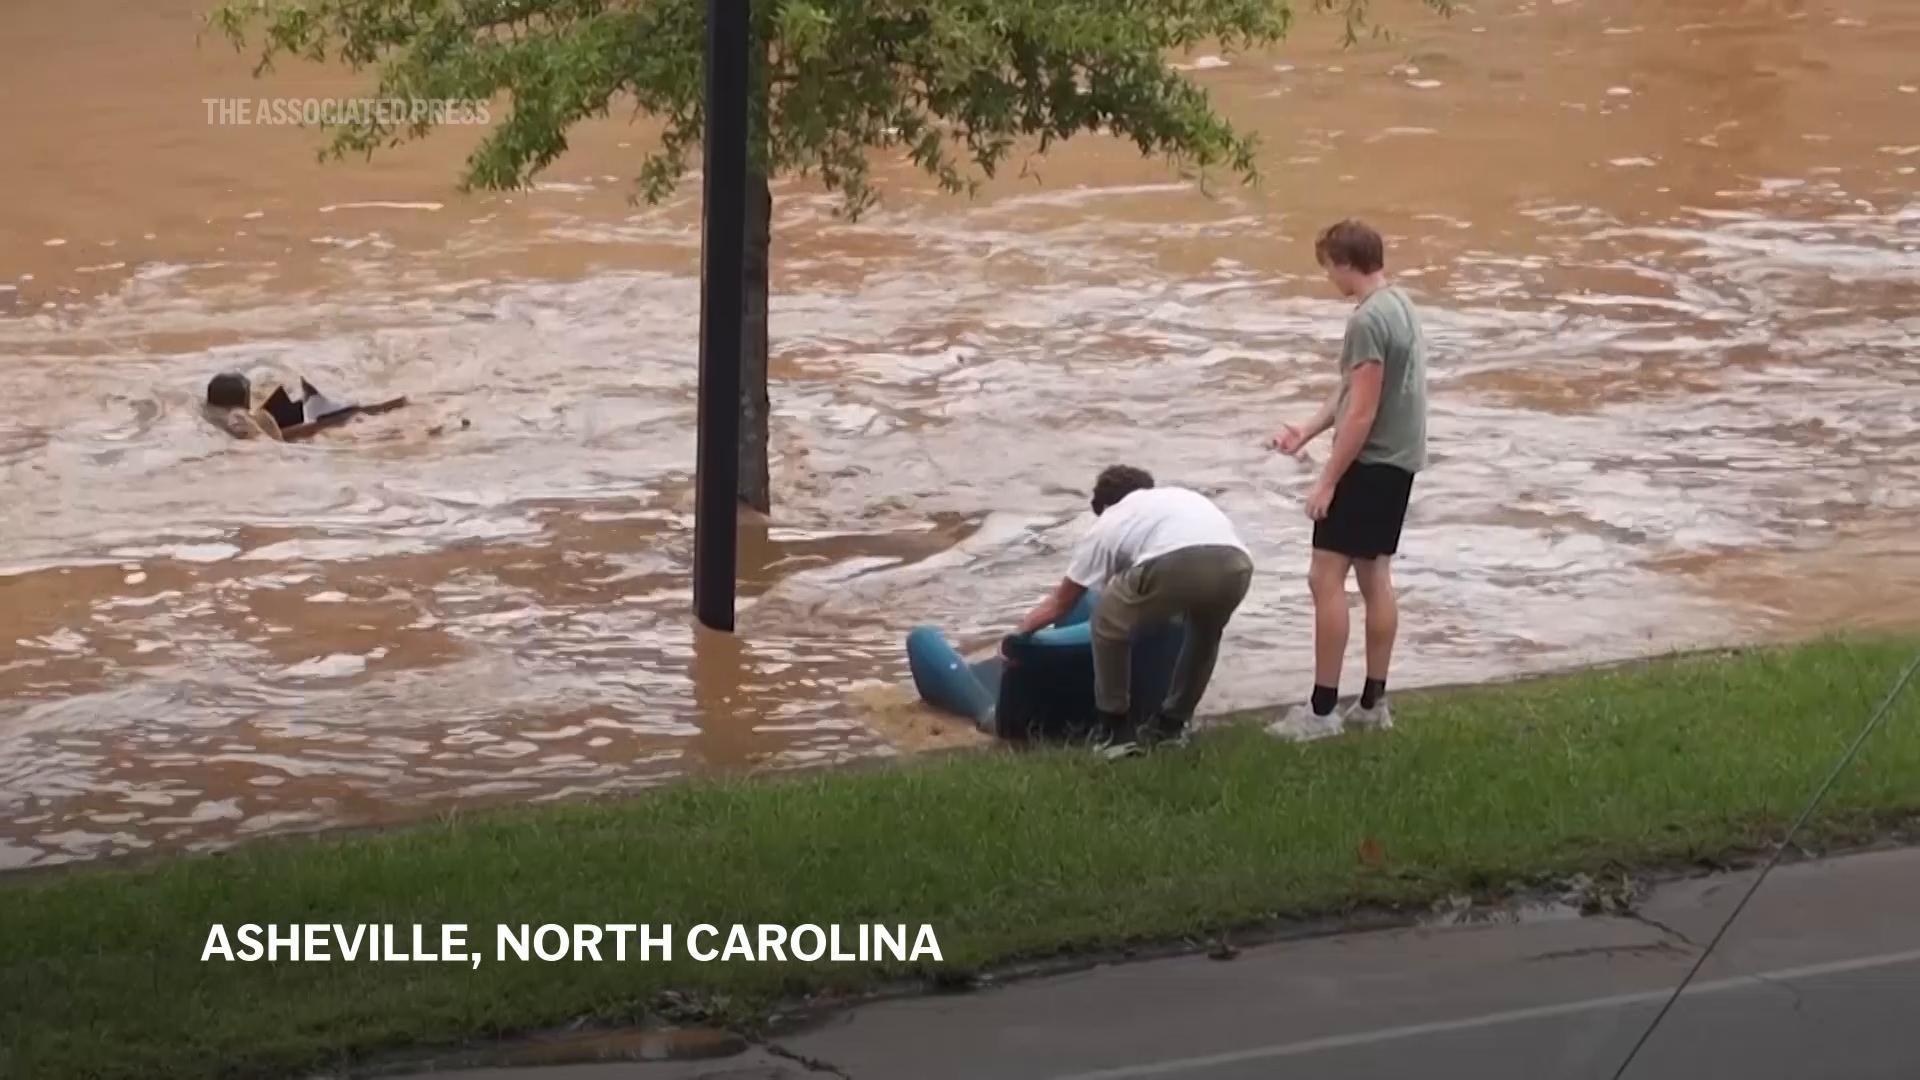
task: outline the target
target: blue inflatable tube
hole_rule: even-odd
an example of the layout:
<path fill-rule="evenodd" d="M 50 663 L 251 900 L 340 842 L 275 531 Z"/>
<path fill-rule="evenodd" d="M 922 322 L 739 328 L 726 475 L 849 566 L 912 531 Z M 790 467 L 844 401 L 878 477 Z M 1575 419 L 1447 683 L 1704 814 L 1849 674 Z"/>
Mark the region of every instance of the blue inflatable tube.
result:
<path fill-rule="evenodd" d="M 1098 595 L 1088 592 L 1071 612 L 1052 626 L 1032 634 L 1005 638 L 997 655 L 968 663 L 935 627 L 917 626 L 906 639 L 909 664 L 915 686 L 924 701 L 945 712 L 968 719 L 982 730 L 1015 741 L 1075 739 L 1087 735 L 1098 725 L 1093 696 L 1093 671 L 1090 617 Z M 1145 722 L 1163 701 L 1184 639 L 1183 627 L 1178 621 L 1136 635 L 1132 648 L 1130 699 L 1135 722 Z"/>
<path fill-rule="evenodd" d="M 969 719 L 984 730 L 990 730 L 999 686 L 1002 665 L 999 657 L 968 663 L 938 629 L 921 625 L 909 633 L 906 645 L 912 678 L 922 700 L 944 712 Z"/>
<path fill-rule="evenodd" d="M 999 654 L 973 662 L 966 661 L 937 628 L 919 625 L 909 633 L 906 645 L 911 675 L 922 700 L 941 711 L 973 721 L 981 729 L 992 733 L 1006 658 Z M 1090 646 L 1089 621 L 1096 598 L 1093 593 L 1084 594 L 1074 608 L 1048 629 L 1035 633 L 1034 638 L 1066 645 Z"/>

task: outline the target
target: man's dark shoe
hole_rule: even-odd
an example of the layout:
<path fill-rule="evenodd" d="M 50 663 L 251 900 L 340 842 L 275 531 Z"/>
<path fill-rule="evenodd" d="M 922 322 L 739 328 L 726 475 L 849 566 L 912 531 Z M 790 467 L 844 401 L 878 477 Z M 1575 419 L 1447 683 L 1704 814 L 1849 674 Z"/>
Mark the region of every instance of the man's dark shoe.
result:
<path fill-rule="evenodd" d="M 1137 733 L 1136 726 L 1128 714 L 1099 711 L 1095 713 L 1097 726 L 1095 734 L 1096 739 L 1108 742 L 1130 742 L 1135 740 Z"/>
<path fill-rule="evenodd" d="M 1189 725 L 1184 721 L 1171 718 L 1163 713 L 1157 713 L 1150 721 L 1141 727 L 1136 741 L 1143 749 L 1174 748 L 1185 746 L 1189 740 Z"/>
<path fill-rule="evenodd" d="M 1138 742 L 1136 728 L 1128 715 L 1102 712 L 1096 712 L 1096 728 L 1092 733 L 1092 748 L 1095 754 L 1108 759 L 1135 756 L 1141 752 Z"/>

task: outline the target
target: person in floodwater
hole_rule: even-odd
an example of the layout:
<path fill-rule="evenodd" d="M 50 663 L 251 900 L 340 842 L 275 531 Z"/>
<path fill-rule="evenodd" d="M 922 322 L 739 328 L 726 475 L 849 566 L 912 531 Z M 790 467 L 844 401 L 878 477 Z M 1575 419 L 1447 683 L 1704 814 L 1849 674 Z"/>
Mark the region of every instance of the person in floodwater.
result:
<path fill-rule="evenodd" d="M 278 385 L 260 406 L 254 407 L 252 382 L 238 372 L 225 372 L 215 375 L 207 385 L 204 413 L 218 427 L 239 439 L 264 438 L 280 441 L 297 439 L 356 416 L 389 412 L 408 403 L 404 397 L 369 405 L 342 404 L 328 399 L 303 378 L 300 382 L 302 398 L 295 400 Z"/>
<path fill-rule="evenodd" d="M 1077 545 L 1064 579 L 1022 621 L 1017 632 L 1024 635 L 1053 624 L 1073 608 L 1086 590 L 1102 589 L 1091 618 L 1096 710 L 1111 751 L 1123 754 L 1182 737 L 1211 680 L 1224 630 L 1247 594 L 1254 569 L 1250 554 L 1229 519 L 1213 502 L 1197 492 L 1177 487 L 1156 487 L 1152 475 L 1132 466 L 1114 465 L 1099 473 L 1090 502 L 1097 521 Z M 1185 616 L 1184 641 L 1165 700 L 1145 727 L 1135 732 L 1129 715 L 1131 641 L 1137 630 Z"/>
<path fill-rule="evenodd" d="M 233 372 L 223 372 L 212 377 L 207 386 L 203 412 L 213 424 L 234 437 L 243 439 L 264 438 L 280 441 L 285 437 L 277 420 L 267 408 L 254 408 L 251 381 L 244 375 Z"/>
<path fill-rule="evenodd" d="M 1391 574 L 1416 473 L 1426 466 L 1427 375 L 1425 339 L 1417 311 L 1404 291 L 1386 280 L 1384 242 L 1378 232 L 1361 222 L 1347 219 L 1326 229 L 1316 241 L 1315 256 L 1332 286 L 1356 306 L 1347 321 L 1336 392 L 1318 414 L 1303 425 L 1288 425 L 1271 441 L 1272 448 L 1296 456 L 1328 427 L 1336 433 L 1324 470 L 1307 500 L 1306 513 L 1314 521 L 1309 581 L 1315 612 L 1315 680 L 1310 701 L 1269 726 L 1270 733 L 1299 740 L 1337 734 L 1346 726 L 1387 730 L 1393 724 L 1384 691 L 1397 630 L 1397 609 Z M 1346 580 L 1350 569 L 1357 579 L 1365 608 L 1366 680 L 1359 701 L 1343 717 L 1334 715 L 1349 626 Z"/>

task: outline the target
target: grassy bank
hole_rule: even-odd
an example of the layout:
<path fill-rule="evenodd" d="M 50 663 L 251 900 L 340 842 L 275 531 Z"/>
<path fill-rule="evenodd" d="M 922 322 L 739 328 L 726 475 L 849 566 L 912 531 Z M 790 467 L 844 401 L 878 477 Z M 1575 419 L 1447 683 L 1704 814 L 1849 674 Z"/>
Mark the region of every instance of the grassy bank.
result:
<path fill-rule="evenodd" d="M 951 967 L 1374 903 L 1410 903 L 1541 874 L 1720 855 L 1761 845 L 1796 812 L 1920 639 L 1878 638 L 1657 662 L 1513 685 L 1399 697 L 1400 731 L 1302 746 L 1274 742 L 1248 726 L 1204 737 L 1188 750 L 1106 765 L 1072 753 L 966 755 L 878 770 L 723 783 L 697 782 L 626 801 L 493 814 L 372 836 L 262 844 L 226 856 L 0 881 L 0 1075 L 42 1078 L 277 1075 L 388 1047 L 541 1027 L 582 1015 L 630 1018 L 665 987 L 725 996 L 738 1009 L 807 988 L 854 987 L 898 973 L 851 965 L 695 964 L 677 949 L 674 963 L 266 964 L 199 963 L 209 923 L 466 923 L 489 954 L 494 923 L 931 923 Z M 1826 804 L 1818 831 L 1855 833 L 1882 816 L 1920 811 L 1920 693 L 1910 692 Z"/>

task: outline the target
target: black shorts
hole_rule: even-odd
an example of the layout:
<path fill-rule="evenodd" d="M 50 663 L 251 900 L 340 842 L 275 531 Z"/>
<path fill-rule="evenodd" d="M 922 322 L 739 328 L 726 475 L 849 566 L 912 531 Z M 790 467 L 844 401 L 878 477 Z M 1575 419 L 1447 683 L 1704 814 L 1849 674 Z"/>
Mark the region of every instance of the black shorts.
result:
<path fill-rule="evenodd" d="M 1327 516 L 1314 524 L 1312 548 L 1334 552 L 1356 560 L 1395 555 L 1407 511 L 1414 474 L 1398 467 L 1382 464 L 1354 463 L 1338 482 Z"/>

